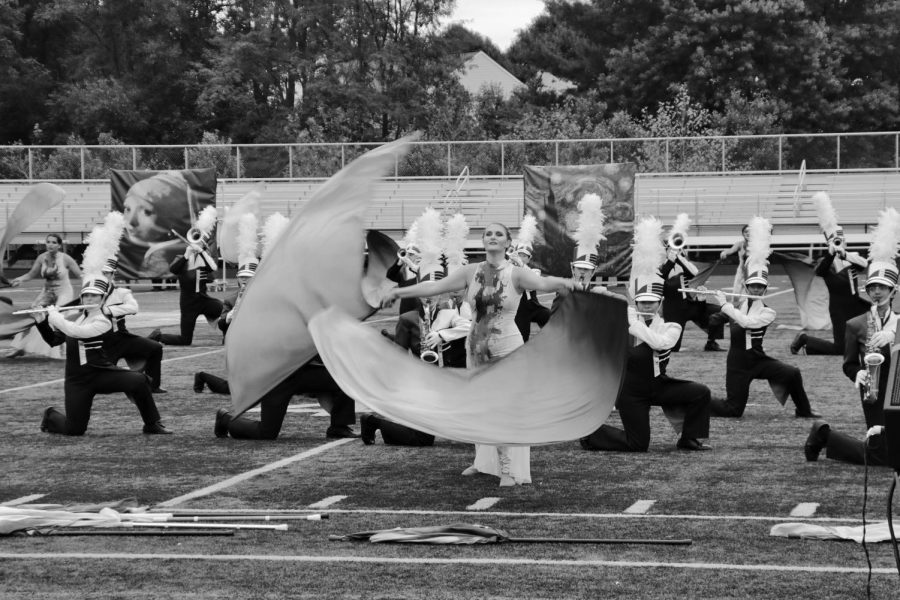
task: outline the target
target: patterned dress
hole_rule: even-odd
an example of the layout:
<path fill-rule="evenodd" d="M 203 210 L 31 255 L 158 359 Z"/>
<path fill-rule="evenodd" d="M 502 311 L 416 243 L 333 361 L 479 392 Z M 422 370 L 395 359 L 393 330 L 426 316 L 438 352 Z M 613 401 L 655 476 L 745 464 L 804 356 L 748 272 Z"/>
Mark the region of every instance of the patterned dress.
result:
<path fill-rule="evenodd" d="M 473 312 L 473 321 L 466 343 L 468 367 L 475 367 L 491 363 L 507 355 L 524 343 L 520 332 L 514 321 L 523 290 L 516 288 L 512 281 L 513 265 L 507 261 L 496 268 L 486 262 L 480 264 L 469 284 L 467 298 Z M 519 483 L 530 483 L 530 446 L 492 446 L 476 444 L 475 467 L 479 472 L 501 476 L 501 461 L 509 459 L 509 474 Z"/>
<path fill-rule="evenodd" d="M 31 308 L 40 308 L 52 305 L 62 306 L 74 298 L 74 291 L 69 276 L 69 272 L 64 260 L 64 254 L 58 251 L 54 257 L 48 252 L 44 252 L 37 259 L 40 263 L 40 274 L 44 281 L 43 287 L 40 293 L 31 304 Z M 61 346 L 52 347 L 45 342 L 35 327 L 31 328 L 15 337 L 10 347 L 27 353 L 51 358 L 60 359 L 65 357 Z"/>

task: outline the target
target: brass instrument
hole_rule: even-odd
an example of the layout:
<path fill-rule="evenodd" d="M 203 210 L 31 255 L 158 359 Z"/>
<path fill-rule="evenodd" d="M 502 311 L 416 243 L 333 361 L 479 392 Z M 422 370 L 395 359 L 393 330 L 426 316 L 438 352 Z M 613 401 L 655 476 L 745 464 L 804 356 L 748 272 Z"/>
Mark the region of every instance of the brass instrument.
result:
<path fill-rule="evenodd" d="M 863 398 L 866 403 L 874 403 L 878 400 L 880 368 L 884 361 L 884 356 L 879 352 L 870 352 L 864 355 L 864 361 L 867 371 L 867 380 L 864 386 L 864 394 Z"/>
<path fill-rule="evenodd" d="M 686 242 L 685 236 L 681 233 L 675 232 L 670 235 L 667 241 L 668 247 L 674 250 L 681 250 L 684 246 Z"/>
<path fill-rule="evenodd" d="M 420 336 L 420 359 L 429 364 L 437 364 L 442 367 L 442 355 L 437 351 L 427 348 L 425 344 L 425 339 L 432 329 L 432 314 L 433 302 L 429 299 L 422 300 L 423 310 L 423 315 L 421 319 Z"/>
<path fill-rule="evenodd" d="M 13 315 L 37 314 L 49 312 L 51 307 L 41 307 L 39 308 L 25 309 L 12 312 Z M 96 308 L 99 305 L 93 304 L 89 305 L 80 305 L 56 307 L 56 310 L 60 312 L 74 310 L 84 310 Z"/>
<path fill-rule="evenodd" d="M 843 244 L 843 238 L 839 237 L 834 237 L 832 241 L 831 240 L 831 245 L 836 248 L 840 248 Z"/>

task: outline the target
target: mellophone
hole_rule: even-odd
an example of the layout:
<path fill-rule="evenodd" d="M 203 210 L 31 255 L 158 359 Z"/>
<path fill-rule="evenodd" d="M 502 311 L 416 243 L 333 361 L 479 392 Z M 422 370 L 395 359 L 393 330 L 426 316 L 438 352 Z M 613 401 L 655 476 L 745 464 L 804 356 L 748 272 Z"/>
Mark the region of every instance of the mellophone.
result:
<path fill-rule="evenodd" d="M 48 312 L 52 307 L 41 307 L 39 308 L 25 309 L 12 312 L 11 314 L 15 315 L 36 314 Z M 57 311 L 84 310 L 95 308 L 99 305 L 93 304 L 89 305 L 79 305 L 69 306 L 55 307 Z"/>

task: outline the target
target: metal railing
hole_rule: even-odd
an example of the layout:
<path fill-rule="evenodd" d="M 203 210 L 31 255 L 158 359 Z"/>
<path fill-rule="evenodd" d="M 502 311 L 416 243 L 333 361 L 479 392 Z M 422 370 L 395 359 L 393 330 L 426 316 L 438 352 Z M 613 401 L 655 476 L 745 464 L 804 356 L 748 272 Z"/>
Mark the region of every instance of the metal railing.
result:
<path fill-rule="evenodd" d="M 417 141 L 407 155 L 395 162 L 393 178 L 430 176 L 451 177 L 467 166 L 472 176 L 520 176 L 525 165 L 565 165 L 634 162 L 641 173 L 731 173 L 796 171 L 804 160 L 811 170 L 900 170 L 900 132 L 856 132 L 852 133 L 786 134 L 739 136 L 527 140 Z M 0 146 L 0 181 L 91 181 L 108 179 L 109 169 L 152 170 L 215 168 L 219 177 L 240 180 L 294 181 L 301 179 L 329 177 L 354 158 L 381 143 L 308 143 L 300 144 L 102 145 L 43 146 Z"/>

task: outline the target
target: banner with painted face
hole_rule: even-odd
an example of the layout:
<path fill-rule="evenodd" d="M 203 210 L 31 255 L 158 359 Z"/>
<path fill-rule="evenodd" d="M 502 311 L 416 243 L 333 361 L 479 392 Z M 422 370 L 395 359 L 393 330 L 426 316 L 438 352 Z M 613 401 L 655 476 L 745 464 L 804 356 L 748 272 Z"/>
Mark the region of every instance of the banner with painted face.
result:
<path fill-rule="evenodd" d="M 185 251 L 186 245 L 172 230 L 185 237 L 201 210 L 207 206 L 215 206 L 217 182 L 215 168 L 171 171 L 145 171 L 111 170 L 111 209 L 123 212 L 126 222 L 126 231 L 121 242 L 119 257 L 119 275 L 127 279 L 162 278 L 171 276 L 169 269 L 170 262 Z M 214 234 L 209 242 L 214 246 Z"/>
<path fill-rule="evenodd" d="M 597 271 L 599 276 L 627 279 L 630 271 L 634 223 L 634 189 L 635 167 L 634 163 L 614 163 L 610 164 L 570 166 L 526 166 L 524 170 L 525 209 L 537 217 L 539 230 L 534 243 L 534 253 L 531 266 L 538 268 L 545 274 L 566 277 L 571 276 L 570 264 L 575 257 L 576 244 L 572 237 L 578 225 L 578 203 L 585 194 L 598 194 L 602 199 L 605 218 L 604 234 L 607 238 L 600 243 L 598 251 L 600 261 Z"/>

